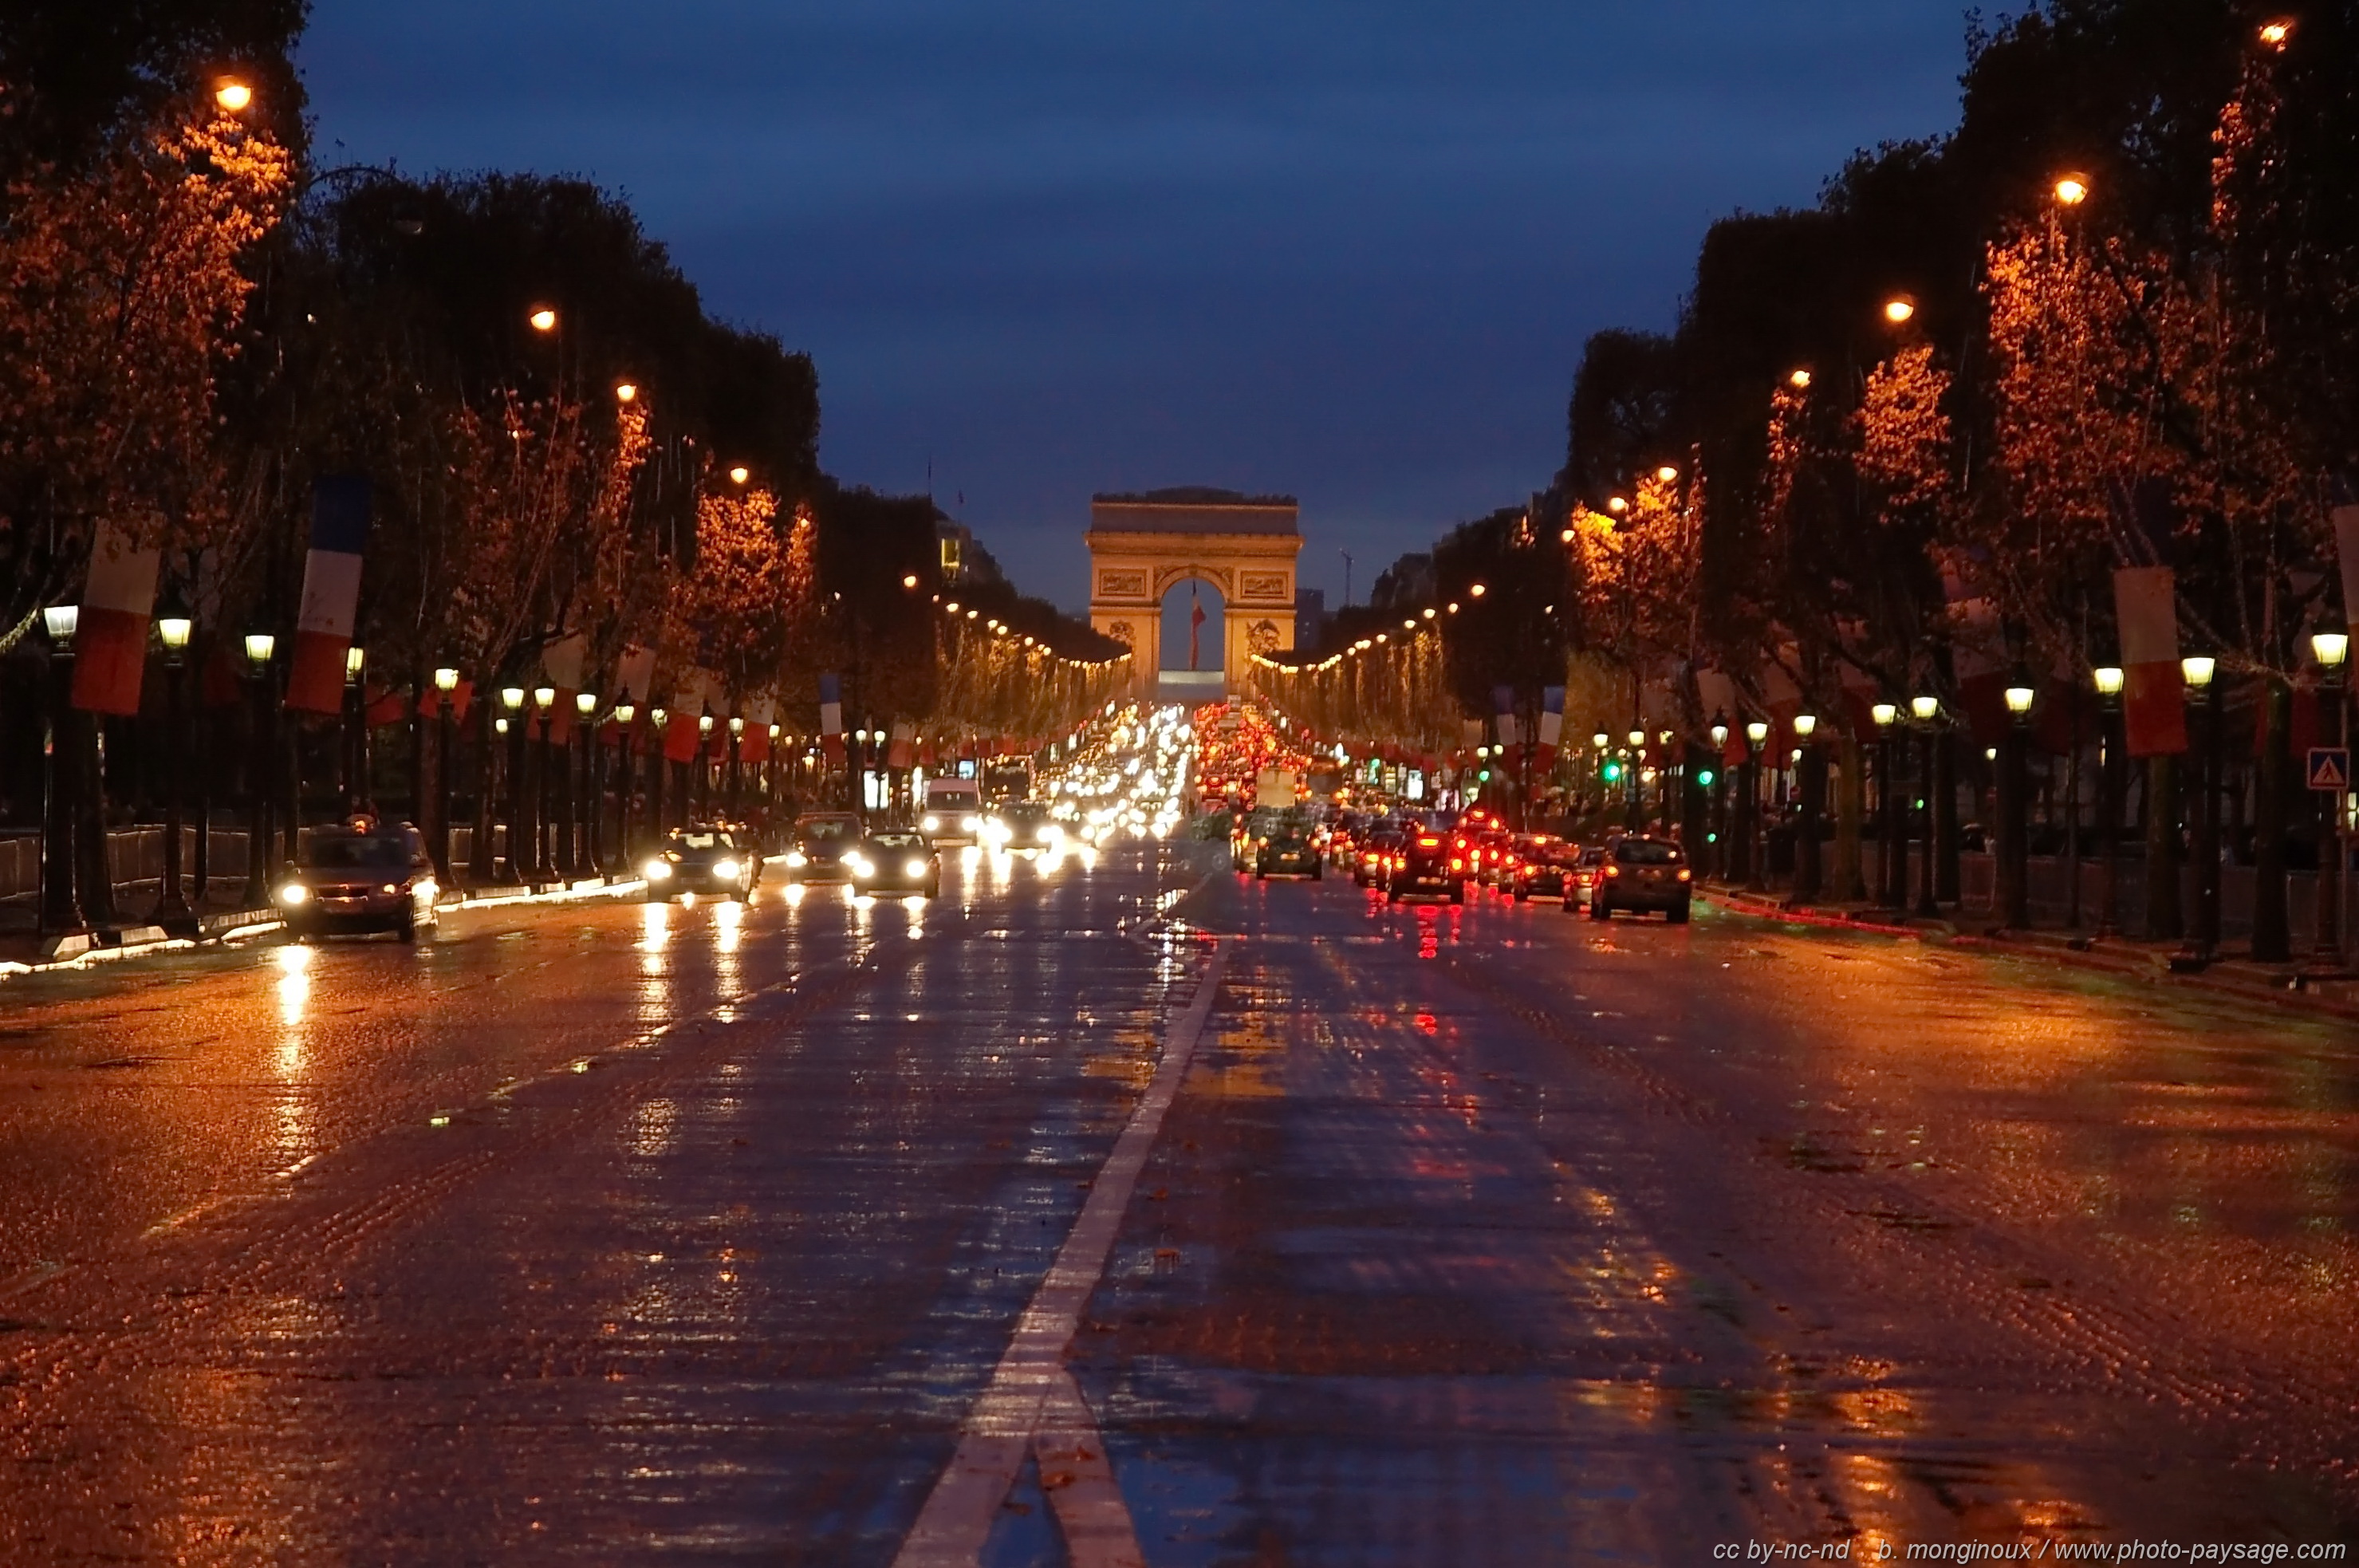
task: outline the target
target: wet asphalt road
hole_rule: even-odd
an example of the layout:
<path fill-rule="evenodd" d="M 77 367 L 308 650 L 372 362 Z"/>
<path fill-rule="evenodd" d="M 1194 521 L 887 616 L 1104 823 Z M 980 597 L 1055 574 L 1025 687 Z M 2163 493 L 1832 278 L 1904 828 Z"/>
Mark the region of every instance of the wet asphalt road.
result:
<path fill-rule="evenodd" d="M 1730 918 L 1600 927 L 1547 907 L 1386 908 L 1343 882 L 1259 884 L 1143 847 L 1081 865 L 970 864 L 932 904 L 588 905 L 465 913 L 416 951 L 380 942 L 195 954 L 0 989 L 0 1562 L 895 1562 L 1001 1366 L 1042 1323 L 1043 1279 L 1102 1183 L 1109 1239 L 1060 1356 L 1081 1398 L 1064 1448 L 1036 1432 L 969 1522 L 992 1564 L 1708 1563 L 1726 1544 L 1852 1541 L 1851 1561 L 1953 1541 L 2349 1541 L 2359 1525 L 2359 1045 L 2352 1030 L 2109 978 Z M 1108 1162 L 1128 1126 L 1145 1155 L 1133 1178 Z"/>

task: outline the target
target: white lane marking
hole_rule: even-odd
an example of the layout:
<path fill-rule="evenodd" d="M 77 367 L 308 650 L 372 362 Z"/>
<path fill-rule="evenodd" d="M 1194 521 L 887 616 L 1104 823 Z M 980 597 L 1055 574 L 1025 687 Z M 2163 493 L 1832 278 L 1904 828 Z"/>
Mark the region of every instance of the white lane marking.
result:
<path fill-rule="evenodd" d="M 1043 1488 L 1057 1517 L 1073 1568 L 1146 1568 L 1143 1552 L 1093 1415 L 1069 1370 L 1055 1377 L 1045 1396 L 1035 1447 Z"/>
<path fill-rule="evenodd" d="M 976 1562 L 1042 1417 L 1043 1402 L 1056 1383 L 1069 1380 L 1063 1359 L 1086 1302 L 1099 1282 L 1130 1198 L 1217 996 L 1230 945 L 1217 942 L 1209 965 L 1189 1007 L 1169 1032 L 1154 1078 L 1093 1183 L 1078 1220 L 1025 1312 L 987 1388 L 969 1416 L 961 1443 L 895 1560 L 897 1568 L 968 1568 Z"/>

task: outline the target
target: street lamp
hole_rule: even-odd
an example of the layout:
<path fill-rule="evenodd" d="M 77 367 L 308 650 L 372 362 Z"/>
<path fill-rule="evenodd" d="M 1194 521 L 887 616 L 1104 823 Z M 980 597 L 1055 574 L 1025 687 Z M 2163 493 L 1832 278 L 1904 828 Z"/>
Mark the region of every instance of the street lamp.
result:
<path fill-rule="evenodd" d="M 1887 300 L 1883 307 L 1883 314 L 1887 322 L 1896 326 L 1908 323 L 1917 312 L 1916 303 L 1907 296 L 1895 296 Z"/>
<path fill-rule="evenodd" d="M 87 922 L 77 892 L 77 789 L 80 769 L 80 731 L 71 704 L 73 643 L 78 629 L 79 605 L 62 604 L 44 607 L 41 619 L 50 644 L 50 687 L 44 749 L 44 822 L 42 830 L 39 929 L 47 935 L 82 931 Z"/>
<path fill-rule="evenodd" d="M 538 734 L 533 734 L 531 722 L 527 724 L 528 767 L 531 775 L 532 824 L 527 880 L 537 885 L 553 881 L 557 870 L 550 863 L 549 840 L 555 819 L 554 800 L 556 770 L 551 762 L 549 744 L 557 693 L 553 685 L 540 685 L 531 690 L 533 714 L 538 723 Z"/>
<path fill-rule="evenodd" d="M 250 85 L 236 78 L 223 78 L 214 85 L 213 97 L 217 106 L 226 113 L 234 114 L 241 113 L 250 106 L 255 96 Z"/>
<path fill-rule="evenodd" d="M 506 715 L 500 721 L 508 742 L 507 791 L 509 805 L 502 877 L 503 882 L 520 883 L 527 881 L 531 861 L 527 845 L 535 832 L 529 779 L 528 722 L 523 711 L 529 693 L 520 686 L 503 687 L 499 697 Z"/>
<path fill-rule="evenodd" d="M 2028 927 L 2027 720 L 2036 697 L 2036 688 L 2019 666 L 2004 689 L 2004 701 L 2009 715 L 1999 773 L 1999 838 L 1996 871 L 2000 924 L 2017 931 Z"/>
<path fill-rule="evenodd" d="M 648 822 L 657 839 L 662 836 L 667 822 L 664 799 L 667 779 L 670 769 L 666 736 L 669 713 L 662 705 L 652 705 L 649 710 L 652 747 L 650 761 Z"/>
<path fill-rule="evenodd" d="M 176 611 L 157 619 L 158 637 L 164 650 L 167 677 L 166 739 L 168 779 L 165 804 L 163 885 L 152 920 L 159 926 L 186 926 L 191 912 L 184 894 L 181 867 L 184 725 L 184 657 L 193 634 L 193 619 Z"/>
<path fill-rule="evenodd" d="M 728 749 L 727 810 L 732 819 L 737 819 L 741 815 L 742 740 L 745 728 L 745 721 L 742 715 L 732 715 L 727 722 Z"/>
<path fill-rule="evenodd" d="M 1799 367 L 1790 372 L 1787 379 L 1789 386 L 1796 390 L 1808 390 L 1812 384 L 1813 373 L 1808 368 Z"/>
<path fill-rule="evenodd" d="M 617 855 L 623 875 L 626 877 L 633 863 L 630 819 L 636 783 L 634 724 L 636 712 L 636 705 L 625 700 L 616 704 L 611 715 L 616 726 L 616 781 Z"/>
<path fill-rule="evenodd" d="M 574 834 L 580 841 L 573 869 L 577 875 L 596 876 L 603 874 L 601 863 L 601 823 L 603 803 L 603 754 L 594 733 L 594 719 L 600 702 L 595 691 L 585 691 L 576 693 L 577 725 L 582 742 L 578 776 L 581 794 L 574 816 Z"/>
<path fill-rule="evenodd" d="M 451 821 L 454 776 L 457 768 L 454 692 L 461 678 L 459 669 L 445 666 L 433 669 L 430 679 L 435 694 L 436 740 L 436 781 L 432 822 L 434 833 L 432 847 L 442 882 L 454 887 L 459 883 L 453 857 L 454 831 Z"/>
<path fill-rule="evenodd" d="M 1736 835 L 1736 864 L 1732 869 L 1732 877 L 1742 877 L 1746 889 L 1758 892 L 1766 889 L 1763 846 L 1760 841 L 1760 757 L 1771 730 L 1767 720 L 1756 719 L 1745 723 L 1746 753 L 1741 765 L 1738 795 L 1738 832 Z"/>
<path fill-rule="evenodd" d="M 2182 675 L 2202 714 L 2201 733 L 2196 750 L 2195 786 L 2199 792 L 2191 849 L 2195 873 L 2196 910 L 2186 950 L 2188 957 L 2207 962 L 2215 954 L 2220 936 L 2221 898 L 2219 769 L 2220 691 L 2215 682 L 2217 661 L 2212 657 L 2196 655 L 2181 659 Z"/>
<path fill-rule="evenodd" d="M 1729 833 L 1726 817 L 1727 782 L 1723 774 L 1726 744 L 1731 732 L 1725 711 L 1715 711 L 1708 729 L 1712 749 L 1712 766 L 1709 773 L 1711 839 L 1714 871 L 1724 880 L 1727 877 L 1729 862 Z"/>
<path fill-rule="evenodd" d="M 1917 913 L 1921 919 L 1939 919 L 1940 910 L 1936 897 L 1937 823 L 1936 794 L 1940 784 L 1940 771 L 1937 767 L 1937 735 L 1940 708 L 1939 697 L 1922 692 L 1910 698 L 1909 709 L 1919 728 L 1919 777 L 1924 791 L 1924 831 Z"/>
<path fill-rule="evenodd" d="M 2313 969 L 2340 974 L 2343 964 L 2342 918 L 2347 855 L 2343 838 L 2346 781 L 2322 793 L 2318 827 L 2317 913 L 2311 965 Z M 2340 747 L 2345 733 L 2343 673 L 2349 651 L 2349 634 L 2341 630 L 2321 630 L 2310 637 L 2311 650 L 2321 670 L 2320 741 L 2324 747 Z"/>
<path fill-rule="evenodd" d="M 2067 207 L 2075 207 L 2084 202 L 2090 192 L 2090 186 L 2086 176 L 2076 173 L 2068 173 L 2059 177 L 2052 186 L 2052 195 L 2059 204 Z"/>
<path fill-rule="evenodd" d="M 701 822 L 709 819 L 711 782 L 710 738 L 714 727 L 714 717 L 710 712 L 699 714 L 697 728 L 699 737 L 694 767 L 694 789 L 692 809 L 696 819 Z"/>
<path fill-rule="evenodd" d="M 267 898 L 268 883 L 265 861 L 273 835 L 273 764 L 277 753 L 271 667 L 276 649 L 276 637 L 267 633 L 249 633 L 241 639 L 254 681 L 255 740 L 249 761 L 250 790 L 244 901 L 249 909 L 261 906 Z"/>
<path fill-rule="evenodd" d="M 627 404 L 635 402 L 638 395 L 638 388 L 635 384 L 625 381 L 617 384 L 614 389 L 614 395 L 618 402 Z"/>
<path fill-rule="evenodd" d="M 359 813 L 370 797 L 368 747 L 364 677 L 367 660 L 364 648 L 356 644 L 348 646 L 345 656 L 344 726 L 345 809 L 348 816 Z M 414 794 L 418 792 L 417 753 L 413 746 L 411 781 Z M 418 735 L 413 719 L 412 735 Z"/>
<path fill-rule="evenodd" d="M 1812 743 L 1819 719 L 1808 711 L 1797 713 L 1790 724 L 1799 745 L 1796 751 L 1799 779 L 1799 811 L 1796 829 L 1795 877 L 1789 901 L 1799 904 L 1816 898 L 1822 890 L 1820 821 L 1823 812 L 1824 774 L 1824 750 Z"/>
<path fill-rule="evenodd" d="M 1871 706 L 1870 713 L 1877 739 L 1876 775 L 1878 785 L 1879 846 L 1883 863 L 1879 878 L 1879 902 L 1897 910 L 1905 910 L 1907 903 L 1906 849 L 1903 836 L 1905 784 L 1898 777 L 1898 754 L 1893 737 L 1901 711 L 1897 703 L 1881 700 Z"/>
<path fill-rule="evenodd" d="M 2121 735 L 2118 724 L 2125 677 L 2122 668 L 2109 666 L 2093 669 L 2091 679 L 2100 699 L 2100 813 L 2104 823 L 2105 888 L 2097 933 L 2100 938 L 2114 934 L 2118 928 L 2118 855 L 2122 827 L 2124 779 Z"/>
<path fill-rule="evenodd" d="M 527 320 L 534 331 L 545 334 L 553 332 L 558 325 L 559 318 L 556 310 L 543 306 L 533 310 Z"/>

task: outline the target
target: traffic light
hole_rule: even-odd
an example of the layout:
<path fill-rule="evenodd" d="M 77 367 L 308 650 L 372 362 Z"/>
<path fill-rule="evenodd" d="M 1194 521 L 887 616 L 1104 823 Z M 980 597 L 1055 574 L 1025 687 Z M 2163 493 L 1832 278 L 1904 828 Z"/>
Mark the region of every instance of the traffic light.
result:
<path fill-rule="evenodd" d="M 1713 786 L 1716 777 L 1714 771 L 1708 768 L 1698 770 L 1695 777 L 1698 788 L 1708 789 Z"/>
<path fill-rule="evenodd" d="M 1617 783 L 1623 776 L 1624 767 L 1619 760 L 1609 760 L 1604 763 L 1603 769 L 1603 778 L 1606 783 Z"/>
<path fill-rule="evenodd" d="M 1478 782 L 1488 782 L 1492 777 L 1491 772 L 1487 768 L 1479 771 L 1478 776 Z"/>

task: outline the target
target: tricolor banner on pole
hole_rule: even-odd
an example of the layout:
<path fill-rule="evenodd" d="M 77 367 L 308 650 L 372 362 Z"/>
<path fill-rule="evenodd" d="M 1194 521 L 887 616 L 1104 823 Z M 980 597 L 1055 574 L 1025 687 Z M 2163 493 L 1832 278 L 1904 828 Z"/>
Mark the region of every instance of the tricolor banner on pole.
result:
<path fill-rule="evenodd" d="M 582 688 L 582 676 L 587 649 L 586 636 L 576 633 L 559 639 L 544 648 L 542 661 L 544 672 L 556 695 L 549 735 L 550 744 L 561 746 L 570 744 L 576 713 L 575 698 Z"/>
<path fill-rule="evenodd" d="M 2125 674 L 2124 712 L 2127 754 L 2138 757 L 2182 754 L 2188 746 L 2175 609 L 2173 571 L 2166 566 L 2116 569 L 2114 585 L 2120 648 Z"/>
<path fill-rule="evenodd" d="M 700 722 L 711 691 L 706 671 L 692 667 L 683 672 L 675 684 L 674 701 L 669 711 L 664 738 L 664 756 L 672 762 L 686 763 L 696 759 L 701 737 Z"/>
<path fill-rule="evenodd" d="M 2332 513 L 2339 556 L 2345 622 L 2354 635 L 2359 635 L 2359 504 L 2333 506 Z"/>
<path fill-rule="evenodd" d="M 312 495 L 312 527 L 285 699 L 288 709 L 328 714 L 342 711 L 346 655 L 353 637 L 364 553 L 370 524 L 371 498 L 369 481 L 354 474 L 315 478 Z"/>
<path fill-rule="evenodd" d="M 832 673 L 823 673 L 819 678 L 819 702 L 822 744 L 827 755 L 832 757 L 842 757 L 844 754 L 842 714 L 839 677 Z"/>
<path fill-rule="evenodd" d="M 1544 688 L 1538 738 L 1539 765 L 1544 768 L 1552 767 L 1560 740 L 1566 690 L 1561 685 Z"/>
<path fill-rule="evenodd" d="M 626 645 L 618 661 L 616 681 L 617 686 L 616 702 L 642 705 L 647 703 L 651 691 L 657 656 L 655 649 L 638 645 Z"/>
<path fill-rule="evenodd" d="M 97 530 L 77 622 L 71 704 L 82 711 L 128 716 L 137 713 L 147 653 L 147 629 L 154 604 L 161 552 L 136 548 L 129 531 L 103 523 Z"/>
<path fill-rule="evenodd" d="M 896 768 L 905 768 L 912 766 L 915 758 L 913 725 L 905 721 L 897 721 L 891 726 L 886 759 L 886 766 Z"/>
<path fill-rule="evenodd" d="M 753 764 L 766 761 L 771 750 L 769 730 L 776 713 L 775 698 L 765 696 L 750 700 L 744 704 L 745 725 L 739 750 L 741 763 Z"/>

